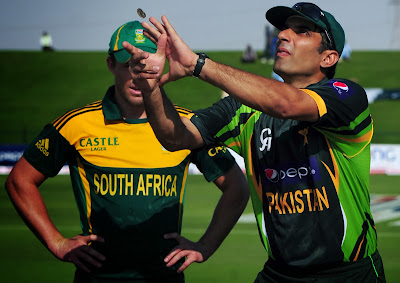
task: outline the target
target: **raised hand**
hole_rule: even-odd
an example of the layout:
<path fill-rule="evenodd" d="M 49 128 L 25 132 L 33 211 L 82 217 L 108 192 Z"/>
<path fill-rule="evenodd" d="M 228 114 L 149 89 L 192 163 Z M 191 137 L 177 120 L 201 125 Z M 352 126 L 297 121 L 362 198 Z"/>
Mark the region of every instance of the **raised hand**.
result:
<path fill-rule="evenodd" d="M 170 81 L 174 81 L 186 76 L 191 76 L 198 59 L 198 55 L 194 53 L 175 31 L 175 30 L 168 20 L 166 16 L 161 16 L 162 24 L 153 17 L 148 18 L 154 27 L 145 22 L 141 23 L 146 30 L 144 34 L 155 43 L 158 45 L 163 35 L 167 35 L 167 41 L 165 47 L 165 55 L 169 62 L 169 69 L 168 73 L 164 74 L 160 80 L 160 86 Z"/>
<path fill-rule="evenodd" d="M 165 65 L 165 48 L 167 37 L 165 34 L 164 36 L 160 37 L 157 43 L 157 52 L 154 54 L 145 52 L 138 48 L 127 42 L 123 42 L 123 45 L 127 52 L 133 55 L 129 61 L 129 70 L 135 85 L 139 86 L 143 94 L 151 92 L 157 87 L 159 86 L 159 82 Z"/>

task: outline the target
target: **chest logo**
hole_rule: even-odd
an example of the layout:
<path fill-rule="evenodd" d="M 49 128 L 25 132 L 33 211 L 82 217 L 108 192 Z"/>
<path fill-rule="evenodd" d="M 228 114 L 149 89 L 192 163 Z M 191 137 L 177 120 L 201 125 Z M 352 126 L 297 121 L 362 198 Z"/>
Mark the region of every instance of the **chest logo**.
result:
<path fill-rule="evenodd" d="M 308 127 L 304 129 L 299 131 L 298 133 L 303 136 L 304 136 L 304 145 L 308 144 L 309 143 L 308 140 L 307 136 L 308 134 Z"/>
<path fill-rule="evenodd" d="M 79 143 L 80 147 L 85 148 L 90 148 L 92 152 L 93 151 L 106 151 L 107 147 L 114 146 L 120 146 L 118 137 L 90 137 L 88 138 L 83 138 L 79 140 Z"/>
<path fill-rule="evenodd" d="M 266 128 L 264 129 L 263 129 L 260 135 L 260 138 L 261 146 L 259 149 L 260 151 L 264 151 L 266 148 L 268 152 L 269 151 L 270 151 L 272 140 L 272 135 L 271 137 L 272 132 L 270 128 Z"/>

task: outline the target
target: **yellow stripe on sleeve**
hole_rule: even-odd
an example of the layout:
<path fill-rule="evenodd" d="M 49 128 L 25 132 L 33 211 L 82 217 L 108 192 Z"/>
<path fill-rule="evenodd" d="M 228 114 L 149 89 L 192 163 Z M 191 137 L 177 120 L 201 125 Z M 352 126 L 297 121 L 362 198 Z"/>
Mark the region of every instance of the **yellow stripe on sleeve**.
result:
<path fill-rule="evenodd" d="M 323 99 L 315 92 L 311 90 L 307 89 L 300 89 L 303 91 L 313 98 L 313 99 L 316 103 L 318 108 L 319 113 L 319 117 L 321 117 L 327 113 L 327 110 L 326 105 Z"/>

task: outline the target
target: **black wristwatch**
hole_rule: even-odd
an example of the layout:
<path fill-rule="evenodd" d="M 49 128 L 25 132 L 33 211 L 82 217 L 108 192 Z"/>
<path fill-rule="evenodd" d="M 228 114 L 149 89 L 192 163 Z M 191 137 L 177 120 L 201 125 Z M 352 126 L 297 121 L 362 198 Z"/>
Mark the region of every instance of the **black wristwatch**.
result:
<path fill-rule="evenodd" d="M 205 54 L 206 53 L 197 53 L 199 56 L 197 63 L 193 72 L 193 76 L 198 78 L 200 75 L 202 69 L 205 63 L 205 59 L 210 57 Z"/>

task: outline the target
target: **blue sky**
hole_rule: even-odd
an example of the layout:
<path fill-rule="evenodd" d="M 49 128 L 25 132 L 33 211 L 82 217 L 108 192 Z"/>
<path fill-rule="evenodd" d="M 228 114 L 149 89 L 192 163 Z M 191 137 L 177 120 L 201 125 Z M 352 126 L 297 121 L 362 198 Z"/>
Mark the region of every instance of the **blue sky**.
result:
<path fill-rule="evenodd" d="M 291 6 L 297 1 L 233 0 L 228 1 L 208 0 L 197 1 L 181 0 L 149 0 L 145 1 L 107 0 L 70 0 L 66 1 L 52 0 L 18 0 L 8 1 L 2 0 L 2 8 L 0 12 L 0 49 L 39 50 L 39 37 L 44 29 L 52 35 L 55 48 L 59 50 L 107 50 L 109 39 L 116 28 L 127 21 L 140 20 L 136 12 L 137 8 L 143 9 L 148 16 L 154 16 L 159 19 L 163 14 L 167 15 L 177 31 L 193 50 L 243 50 L 247 44 L 252 44 L 255 49 L 262 50 L 265 43 L 264 32 L 265 26 L 269 24 L 265 19 L 265 11 L 276 5 Z M 400 0 L 318 0 L 314 2 L 324 10 L 331 12 L 343 26 L 350 46 L 355 50 L 400 50 L 400 18 L 396 18 L 400 13 Z"/>

